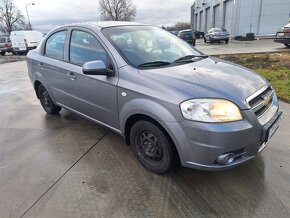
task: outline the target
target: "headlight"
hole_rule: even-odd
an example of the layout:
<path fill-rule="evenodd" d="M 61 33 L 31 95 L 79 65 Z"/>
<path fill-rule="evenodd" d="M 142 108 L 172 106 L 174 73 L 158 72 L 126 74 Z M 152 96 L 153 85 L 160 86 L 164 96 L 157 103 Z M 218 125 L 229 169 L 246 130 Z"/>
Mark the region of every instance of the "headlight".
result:
<path fill-rule="evenodd" d="M 221 122 L 230 122 L 242 120 L 243 118 L 241 114 L 240 109 L 233 103 L 227 100 L 219 99 L 193 99 L 184 102 L 180 104 L 181 111 L 185 119 L 202 122 L 216 123 Z"/>

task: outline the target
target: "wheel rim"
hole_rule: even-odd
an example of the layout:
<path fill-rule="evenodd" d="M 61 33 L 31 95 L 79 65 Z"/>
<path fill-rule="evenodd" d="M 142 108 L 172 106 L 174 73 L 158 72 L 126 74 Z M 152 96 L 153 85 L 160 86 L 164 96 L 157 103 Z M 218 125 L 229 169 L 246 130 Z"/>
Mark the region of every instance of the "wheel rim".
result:
<path fill-rule="evenodd" d="M 137 136 L 137 142 L 140 153 L 144 159 L 151 162 L 156 163 L 160 162 L 163 158 L 163 150 L 161 145 L 157 137 L 152 133 L 148 131 L 141 131 Z"/>
<path fill-rule="evenodd" d="M 45 106 L 46 108 L 50 108 L 50 106 L 51 106 L 48 92 L 46 90 L 42 90 L 41 95 L 41 99 L 44 107 Z"/>

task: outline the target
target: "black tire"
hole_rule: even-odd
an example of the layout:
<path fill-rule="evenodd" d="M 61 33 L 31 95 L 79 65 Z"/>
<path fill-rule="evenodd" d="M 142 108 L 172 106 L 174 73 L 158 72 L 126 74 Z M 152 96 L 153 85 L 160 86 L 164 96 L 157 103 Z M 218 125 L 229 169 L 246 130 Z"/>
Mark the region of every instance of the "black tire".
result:
<path fill-rule="evenodd" d="M 290 44 L 284 43 L 285 46 L 289 48 L 290 48 Z"/>
<path fill-rule="evenodd" d="M 49 114 L 58 114 L 62 108 L 54 104 L 52 100 L 44 86 L 41 84 L 40 86 L 39 84 L 38 91 L 37 89 L 39 99 L 44 110 Z"/>
<path fill-rule="evenodd" d="M 5 56 L 6 52 L 1 52 L 1 56 Z"/>
<path fill-rule="evenodd" d="M 215 42 L 211 39 L 213 38 L 209 38 L 211 44 L 212 44 Z"/>
<path fill-rule="evenodd" d="M 163 130 L 154 124 L 150 122 L 146 121 L 137 121 L 132 127 L 130 133 L 130 143 L 138 159 L 145 168 L 155 173 L 160 174 L 168 172 L 172 168 L 176 165 L 177 154 L 173 146 L 170 142 Z"/>
<path fill-rule="evenodd" d="M 207 43 L 206 37 L 204 37 L 204 43 Z"/>
<path fill-rule="evenodd" d="M 229 40 L 225 40 L 225 43 L 228 44 L 229 42 Z"/>

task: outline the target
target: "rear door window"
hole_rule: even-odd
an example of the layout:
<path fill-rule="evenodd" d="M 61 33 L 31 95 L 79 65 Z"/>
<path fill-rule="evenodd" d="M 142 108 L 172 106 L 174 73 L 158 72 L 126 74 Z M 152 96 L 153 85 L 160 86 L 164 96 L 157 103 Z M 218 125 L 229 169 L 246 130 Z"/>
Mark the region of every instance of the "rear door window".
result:
<path fill-rule="evenodd" d="M 73 30 L 72 33 L 70 42 L 69 57 L 70 62 L 79 65 L 83 65 L 84 63 L 96 60 L 100 60 L 104 62 L 107 66 L 107 54 L 105 50 L 98 40 L 91 34 L 84 31 L 78 30 Z"/>
<path fill-rule="evenodd" d="M 64 31 L 60 31 L 55 33 L 48 38 L 46 42 L 45 49 L 45 56 L 56 59 L 60 60 L 64 60 L 64 51 L 66 36 L 67 32 L 65 29 Z"/>

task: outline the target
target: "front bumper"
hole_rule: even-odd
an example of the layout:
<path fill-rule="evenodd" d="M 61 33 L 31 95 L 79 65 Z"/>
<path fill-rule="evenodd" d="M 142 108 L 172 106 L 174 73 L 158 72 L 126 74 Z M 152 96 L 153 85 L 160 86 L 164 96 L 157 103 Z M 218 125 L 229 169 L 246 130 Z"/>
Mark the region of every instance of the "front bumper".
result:
<path fill-rule="evenodd" d="M 220 170 L 232 168 L 241 164 L 255 157 L 258 153 L 262 151 L 268 142 L 268 134 L 269 130 L 273 125 L 281 116 L 281 112 L 278 112 L 278 102 L 274 101 L 276 110 L 274 114 L 271 118 L 265 125 L 261 125 L 254 113 L 250 110 L 243 110 L 244 120 L 236 122 L 217 124 L 202 123 L 186 120 L 179 123 L 166 123 L 170 130 L 178 151 L 182 165 L 186 167 L 204 170 Z M 216 161 L 217 157 L 229 153 L 235 153 L 235 158 L 232 163 L 225 165 L 220 164 Z"/>

